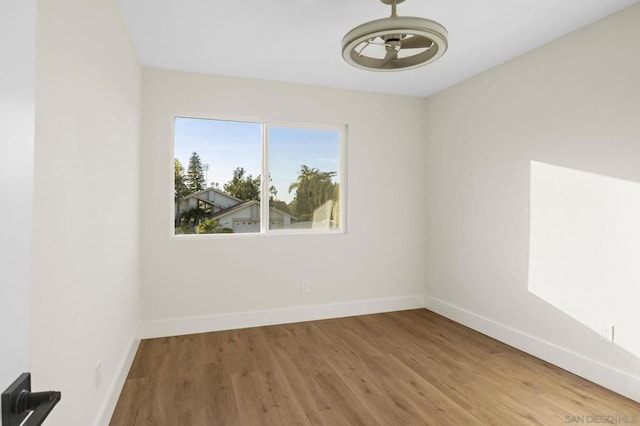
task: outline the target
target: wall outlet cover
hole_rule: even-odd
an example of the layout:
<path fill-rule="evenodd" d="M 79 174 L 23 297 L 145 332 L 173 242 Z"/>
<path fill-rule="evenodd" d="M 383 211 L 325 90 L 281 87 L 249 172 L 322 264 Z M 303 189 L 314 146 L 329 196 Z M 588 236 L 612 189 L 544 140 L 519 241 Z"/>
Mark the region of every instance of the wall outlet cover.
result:
<path fill-rule="evenodd" d="M 102 370 L 102 366 L 101 361 L 98 361 L 95 368 L 95 385 L 97 389 L 100 386 L 101 382 Z"/>
<path fill-rule="evenodd" d="M 613 325 L 607 325 L 601 325 L 599 328 L 599 333 L 600 337 L 602 340 L 612 344 L 614 343 L 614 333 L 615 329 Z"/>

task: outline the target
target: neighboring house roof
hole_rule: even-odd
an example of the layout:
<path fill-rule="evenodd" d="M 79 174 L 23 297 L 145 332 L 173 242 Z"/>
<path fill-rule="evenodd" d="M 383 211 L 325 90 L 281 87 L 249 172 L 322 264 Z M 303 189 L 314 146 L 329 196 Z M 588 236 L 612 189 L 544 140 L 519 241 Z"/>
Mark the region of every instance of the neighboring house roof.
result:
<path fill-rule="evenodd" d="M 250 201 L 242 202 L 241 203 L 216 212 L 211 218 L 214 219 L 219 219 L 226 216 L 250 206 L 254 204 L 259 204 L 259 202 L 255 200 Z"/>
<path fill-rule="evenodd" d="M 197 201 L 205 204 L 206 208 L 210 208 L 213 210 L 223 210 L 235 205 L 243 203 L 244 201 L 216 188 L 210 187 L 187 195 L 180 199 L 181 206 L 185 206 L 188 210 L 188 205 L 193 202 Z"/>
<path fill-rule="evenodd" d="M 240 204 L 221 210 L 215 213 L 210 219 L 219 219 L 231 215 L 236 212 L 256 204 L 260 206 L 260 202 L 256 200 L 251 200 L 249 201 L 241 202 Z M 284 216 L 288 216 L 295 219 L 295 216 L 277 209 L 270 207 L 270 210 L 280 213 Z"/>
<path fill-rule="evenodd" d="M 284 216 L 289 216 L 293 219 L 297 219 L 297 218 L 289 213 L 287 213 L 278 209 L 274 208 L 275 207 L 270 207 L 270 210 L 273 211 L 277 212 L 283 215 Z"/>
<path fill-rule="evenodd" d="M 213 204 L 213 202 L 207 198 L 205 198 L 205 194 L 212 191 L 226 197 L 236 201 L 239 203 L 243 203 L 244 201 L 225 192 L 221 190 L 217 189 L 213 187 L 209 187 L 194 193 L 189 194 L 182 198 L 184 200 L 191 198 L 196 198 L 204 202 L 209 204 Z"/>
<path fill-rule="evenodd" d="M 209 187 L 202 190 L 187 195 L 182 199 L 186 199 L 192 197 L 196 197 L 200 198 L 201 195 L 207 192 L 212 191 L 218 193 L 222 195 L 236 200 L 240 203 L 244 201 L 242 200 L 214 187 Z"/>
<path fill-rule="evenodd" d="M 182 202 L 185 202 L 192 198 L 194 198 L 207 204 L 221 209 L 213 214 L 212 219 L 220 219 L 256 204 L 260 205 L 260 202 L 256 200 L 244 201 L 221 190 L 211 187 L 189 194 L 182 198 Z M 214 192 L 235 202 L 235 204 L 230 206 L 226 205 L 222 205 L 213 200 L 209 199 L 209 192 Z M 270 207 L 270 211 L 278 213 L 291 218 L 296 219 L 295 216 L 272 207 Z"/>

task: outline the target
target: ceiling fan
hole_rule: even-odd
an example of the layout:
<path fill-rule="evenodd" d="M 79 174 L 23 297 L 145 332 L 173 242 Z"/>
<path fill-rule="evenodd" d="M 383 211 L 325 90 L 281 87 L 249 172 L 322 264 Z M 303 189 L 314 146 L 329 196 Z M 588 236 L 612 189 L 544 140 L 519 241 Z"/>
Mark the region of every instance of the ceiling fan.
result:
<path fill-rule="evenodd" d="M 402 16 L 398 16 L 396 6 L 405 0 L 379 0 L 383 3 L 392 7 L 391 16 L 367 22 L 354 28 L 345 35 L 342 41 L 342 55 L 346 62 L 358 68 L 377 71 L 392 71 L 412 69 L 431 63 L 441 57 L 448 48 L 447 31 L 441 24 L 425 18 Z"/>

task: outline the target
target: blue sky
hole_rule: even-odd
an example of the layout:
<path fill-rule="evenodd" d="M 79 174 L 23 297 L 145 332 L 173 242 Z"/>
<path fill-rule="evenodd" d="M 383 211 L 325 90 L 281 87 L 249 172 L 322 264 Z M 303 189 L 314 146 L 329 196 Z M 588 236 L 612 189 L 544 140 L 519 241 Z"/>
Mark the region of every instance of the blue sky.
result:
<path fill-rule="evenodd" d="M 243 167 L 247 173 L 255 177 L 261 174 L 261 123 L 187 118 L 176 117 L 175 122 L 175 137 L 174 154 L 186 170 L 190 156 L 194 151 L 198 153 L 203 164 L 208 164 L 207 183 L 217 182 L 221 187 L 230 180 L 236 167 Z M 295 194 L 288 194 L 288 186 L 296 180 L 302 164 L 325 171 L 339 172 L 340 142 L 340 133 L 333 130 L 323 130 L 279 127 L 271 126 L 269 130 L 269 169 L 272 179 L 272 184 L 277 188 L 277 198 L 289 203 Z"/>

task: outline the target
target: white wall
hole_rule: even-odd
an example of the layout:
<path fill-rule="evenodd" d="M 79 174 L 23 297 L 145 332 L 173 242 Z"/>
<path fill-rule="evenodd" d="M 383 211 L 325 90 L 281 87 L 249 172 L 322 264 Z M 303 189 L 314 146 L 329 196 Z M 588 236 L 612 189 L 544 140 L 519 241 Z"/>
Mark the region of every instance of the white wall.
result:
<path fill-rule="evenodd" d="M 116 387 L 119 370 L 135 342 L 134 337 L 139 318 L 139 170 L 140 68 L 114 0 L 43 0 L 38 3 L 35 170 L 35 204 L 30 329 L 30 359 L 35 388 L 62 390 L 62 400 L 47 420 L 47 425 L 92 425 L 102 410 L 108 410 L 109 390 Z M 94 381 L 94 368 L 100 359 L 102 363 L 102 384 L 96 388 Z"/>
<path fill-rule="evenodd" d="M 424 292 L 425 209 L 424 180 L 424 101 L 420 99 L 260 81 L 145 69 L 143 73 L 142 161 L 142 304 L 144 321 L 156 321 L 234 313 L 389 298 L 421 296 Z M 172 220 L 172 175 L 173 159 L 171 125 L 173 112 L 335 124 L 348 124 L 347 233 L 339 235 L 205 238 L 198 240 L 172 240 L 170 236 Z M 301 295 L 299 285 L 302 278 L 311 281 L 312 293 Z M 401 226 L 394 226 L 398 210 L 419 212 L 402 218 Z M 202 273 L 202 267 L 207 265 L 216 273 Z"/>
<path fill-rule="evenodd" d="M 640 181 L 640 60 L 637 41 L 640 37 L 640 4 L 593 25 L 585 28 L 433 96 L 427 100 L 427 120 L 426 192 L 428 197 L 427 306 L 495 335 L 510 336 L 512 344 L 538 341 L 531 347 L 536 355 L 551 358 L 569 368 L 635 398 L 640 398 L 640 355 L 601 341 L 593 330 L 528 290 L 529 192 L 530 161 L 535 161 L 632 181 Z M 626 336 L 640 336 L 639 323 L 625 322 L 618 331 Z M 638 309 L 630 288 L 627 299 L 617 299 L 621 309 Z M 597 305 L 586 292 L 575 291 L 573 298 Z"/>
<path fill-rule="evenodd" d="M 638 333 L 640 314 L 637 303 L 640 298 L 640 263 L 638 259 L 640 248 L 640 183 L 532 161 L 530 179 L 529 275 L 528 280 L 529 291 L 597 333 L 604 327 L 614 326 L 613 339 L 616 345 L 640 358 L 640 337 Z"/>
<path fill-rule="evenodd" d="M 36 0 L 10 0 L 4 1 L 0 7 L 0 53 L 2 60 L 0 75 L 0 197 L 2 201 L 0 211 L 0 296 L 0 393 L 20 374 L 28 370 L 28 297 L 30 276 L 33 199 L 33 162 L 35 116 Z"/>

